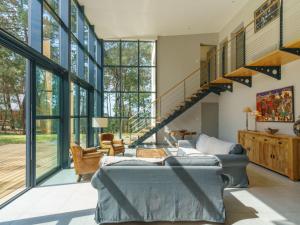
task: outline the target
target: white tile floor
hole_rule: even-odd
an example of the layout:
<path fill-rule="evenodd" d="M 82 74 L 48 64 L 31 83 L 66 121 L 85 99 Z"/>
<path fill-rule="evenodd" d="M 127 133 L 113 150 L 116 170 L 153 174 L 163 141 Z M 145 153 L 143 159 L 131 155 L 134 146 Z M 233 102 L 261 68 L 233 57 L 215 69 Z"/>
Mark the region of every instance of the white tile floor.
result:
<path fill-rule="evenodd" d="M 4 208 L 0 212 L 0 225 L 31 225 L 35 224 L 48 225 L 94 225 L 93 214 L 97 199 L 97 193 L 88 182 L 84 183 L 72 183 L 75 177 L 73 171 L 63 171 L 52 178 L 42 186 L 31 190 Z M 300 225 L 300 183 L 293 182 L 284 177 L 254 165 L 249 165 L 248 172 L 250 177 L 251 187 L 247 189 L 229 189 L 225 191 L 225 201 L 227 218 L 226 225 Z M 65 184 L 59 186 L 55 184 L 63 179 Z M 178 224 L 208 224 L 206 223 L 175 223 Z M 151 223 L 162 225 L 173 223 Z"/>

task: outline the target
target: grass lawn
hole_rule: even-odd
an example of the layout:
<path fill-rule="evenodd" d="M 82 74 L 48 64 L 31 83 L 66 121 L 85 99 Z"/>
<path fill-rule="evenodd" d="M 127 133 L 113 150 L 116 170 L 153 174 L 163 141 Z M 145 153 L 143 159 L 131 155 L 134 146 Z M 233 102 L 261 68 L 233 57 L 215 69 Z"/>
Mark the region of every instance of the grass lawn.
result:
<path fill-rule="evenodd" d="M 1 145 L 12 144 L 25 144 L 26 142 L 26 135 L 10 134 L 0 134 L 0 147 Z M 51 142 L 56 141 L 57 137 L 57 135 L 55 134 L 38 134 L 36 138 L 37 142 Z"/>

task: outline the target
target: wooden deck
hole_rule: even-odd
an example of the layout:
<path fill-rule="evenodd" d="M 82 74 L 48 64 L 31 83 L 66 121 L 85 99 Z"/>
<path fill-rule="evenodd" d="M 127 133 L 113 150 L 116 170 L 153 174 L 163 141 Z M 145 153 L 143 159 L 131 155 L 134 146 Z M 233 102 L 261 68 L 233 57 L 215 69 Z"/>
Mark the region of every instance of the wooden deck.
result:
<path fill-rule="evenodd" d="M 26 181 L 26 157 L 25 144 L 8 144 L 0 146 L 0 203 L 12 196 L 16 194 L 25 189 Z M 56 150 L 55 152 L 56 145 L 50 144 L 39 143 L 37 147 L 37 177 L 43 174 L 51 169 L 57 165 Z"/>

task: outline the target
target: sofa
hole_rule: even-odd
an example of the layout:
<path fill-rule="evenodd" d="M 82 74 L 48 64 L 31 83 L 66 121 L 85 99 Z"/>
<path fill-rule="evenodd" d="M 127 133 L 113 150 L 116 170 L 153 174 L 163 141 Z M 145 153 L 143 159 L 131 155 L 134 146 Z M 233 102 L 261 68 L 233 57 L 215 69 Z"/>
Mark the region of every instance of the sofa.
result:
<path fill-rule="evenodd" d="M 200 134 L 199 137 L 194 140 L 182 140 L 178 141 L 178 149 L 177 156 L 194 157 L 206 155 L 213 155 L 217 157 L 223 169 L 223 172 L 229 179 L 228 187 L 232 187 L 245 188 L 249 186 L 249 182 L 246 170 L 249 160 L 246 154 L 246 151 L 241 145 L 229 142 L 223 141 L 213 137 L 210 137 L 205 134 Z"/>
<path fill-rule="evenodd" d="M 177 221 L 205 221 L 219 223 L 224 223 L 225 219 L 225 209 L 223 199 L 223 192 L 228 180 L 223 174 L 223 170 L 217 158 L 205 156 L 189 158 L 191 157 L 168 157 L 160 162 L 145 161 L 145 158 L 141 159 L 119 161 L 103 166 L 96 172 L 92 178 L 92 186 L 98 190 L 98 201 L 95 214 L 95 221 L 100 224 L 112 223 L 131 222 Z"/>

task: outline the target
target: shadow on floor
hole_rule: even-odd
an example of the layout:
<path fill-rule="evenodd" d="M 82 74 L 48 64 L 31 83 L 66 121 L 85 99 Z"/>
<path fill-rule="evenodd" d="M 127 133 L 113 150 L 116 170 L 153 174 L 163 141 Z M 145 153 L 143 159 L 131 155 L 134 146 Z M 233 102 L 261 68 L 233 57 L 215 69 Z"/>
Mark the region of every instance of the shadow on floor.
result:
<path fill-rule="evenodd" d="M 87 216 L 90 217 L 91 221 L 91 225 L 94 224 L 93 220 L 95 209 L 88 209 L 84 210 L 70 212 L 62 213 L 36 217 L 17 220 L 15 220 L 4 222 L 0 222 L 0 225 L 25 225 L 42 224 L 49 223 L 59 225 L 66 225 L 73 223 L 74 220 L 78 219 L 77 223 L 75 224 L 87 224 Z"/>

